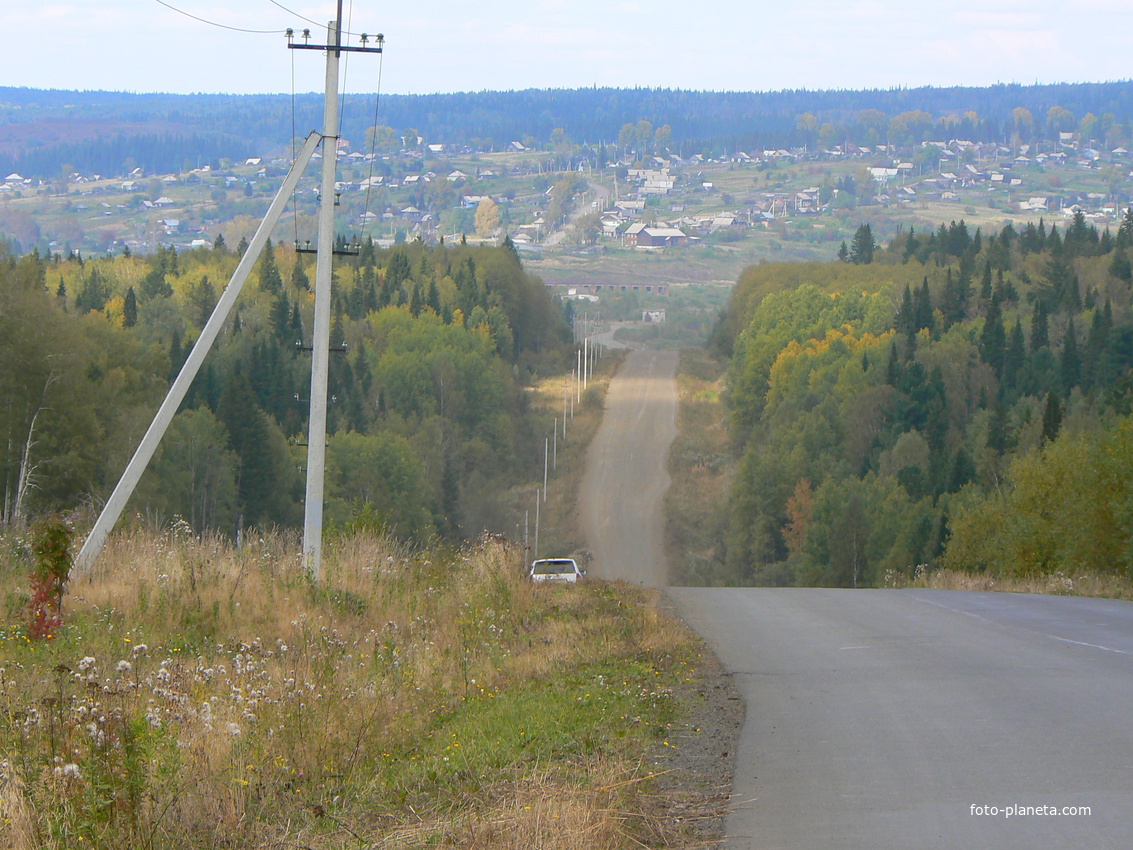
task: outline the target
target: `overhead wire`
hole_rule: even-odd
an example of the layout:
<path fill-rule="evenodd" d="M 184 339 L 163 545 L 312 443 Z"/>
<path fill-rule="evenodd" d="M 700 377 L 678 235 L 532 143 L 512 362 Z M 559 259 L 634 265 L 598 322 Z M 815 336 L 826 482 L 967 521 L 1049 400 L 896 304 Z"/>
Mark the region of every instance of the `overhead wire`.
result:
<path fill-rule="evenodd" d="M 372 138 L 370 154 L 370 164 L 362 222 L 360 232 L 364 231 L 367 223 L 370 210 L 370 199 L 373 186 L 374 165 L 376 158 L 377 134 L 377 123 L 379 111 L 382 80 L 382 71 L 384 60 L 384 51 L 379 57 L 379 66 L 377 86 L 375 97 L 375 107 L 372 125 Z"/>
<path fill-rule="evenodd" d="M 276 0 L 268 0 L 268 2 L 280 9 L 306 22 L 319 27 L 326 27 L 327 21 L 317 21 L 309 18 L 289 8 Z M 365 35 L 365 33 L 357 33 L 350 31 L 349 27 L 341 32 L 345 36 L 352 36 Z"/>
<path fill-rule="evenodd" d="M 345 116 L 347 81 L 350 63 L 350 53 L 347 51 L 344 58 L 339 107 L 338 125 L 339 127 L 339 138 L 341 139 L 342 128 L 345 123 Z M 350 0 L 347 13 L 347 31 L 352 21 L 353 0 Z M 340 20 L 339 25 L 340 34 L 339 39 L 339 44 L 341 45 L 342 22 Z M 337 162 L 337 142 L 336 144 L 335 156 Z"/>
<path fill-rule="evenodd" d="M 237 32 L 256 34 L 283 34 L 287 31 L 283 29 L 264 30 L 236 27 L 224 24 L 201 17 L 174 6 L 165 0 L 154 0 L 159 4 L 179 14 L 205 24 L 224 29 Z"/>
<path fill-rule="evenodd" d="M 295 73 L 295 50 L 289 50 L 291 57 L 291 131 L 292 167 L 294 167 L 296 156 L 296 96 Z M 298 193 L 298 184 L 296 184 L 293 194 L 293 214 L 295 246 L 298 250 L 299 242 L 298 226 L 299 222 Z M 296 262 L 300 261 L 297 253 Z"/>

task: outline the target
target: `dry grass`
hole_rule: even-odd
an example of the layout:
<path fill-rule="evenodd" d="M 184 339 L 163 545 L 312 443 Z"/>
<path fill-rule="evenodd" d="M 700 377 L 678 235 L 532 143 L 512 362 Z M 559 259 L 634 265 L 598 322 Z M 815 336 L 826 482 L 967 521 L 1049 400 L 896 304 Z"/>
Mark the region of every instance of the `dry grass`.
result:
<path fill-rule="evenodd" d="M 930 571 L 919 571 L 912 577 L 894 573 L 886 577 L 885 586 L 977 591 L 990 591 L 1098 597 L 1133 600 L 1133 583 L 1123 577 L 1080 574 L 1069 576 L 1062 573 L 1024 578 L 999 577 L 983 573 L 969 573 L 946 569 Z"/>
<path fill-rule="evenodd" d="M 195 538 L 182 526 L 162 535 L 137 529 L 115 537 L 91 574 L 73 581 L 65 605 L 66 625 L 49 641 L 28 641 L 17 621 L 28 566 L 11 539 L 0 554 L 0 583 L 7 597 L 7 617 L 0 644 L 0 847 L 133 848 L 552 847 L 681 846 L 692 840 L 649 792 L 647 753 L 679 713 L 674 687 L 695 676 L 695 639 L 660 609 L 655 594 L 635 588 L 594 583 L 572 588 L 536 588 L 525 579 L 520 549 L 489 538 L 461 552 L 416 552 L 385 539 L 360 535 L 328 545 L 323 584 L 313 587 L 301 570 L 295 537 L 265 534 L 236 549 L 220 538 Z"/>
<path fill-rule="evenodd" d="M 678 435 L 670 452 L 669 467 L 672 482 L 665 498 L 666 524 L 666 544 L 677 584 L 711 585 L 720 583 L 722 567 L 719 551 L 726 526 L 726 507 L 731 484 L 732 461 L 724 411 L 720 398 L 723 382 L 722 365 L 700 349 L 683 350 L 678 378 Z"/>
<path fill-rule="evenodd" d="M 569 405 L 566 438 L 562 438 L 562 428 L 564 378 L 558 377 L 541 382 L 531 390 L 532 406 L 541 411 L 546 424 L 546 434 L 550 436 L 556 416 L 559 421 L 559 436 L 555 468 L 548 473 L 547 501 L 539 505 L 540 533 L 539 557 L 566 556 L 585 553 L 585 536 L 582 531 L 577 499 L 585 469 L 587 451 L 602 421 L 605 397 L 611 380 L 625 355 L 625 351 L 611 350 L 595 361 L 594 371 L 580 402 L 576 401 L 571 419 Z M 514 512 L 521 518 L 526 509 L 529 517 L 529 543 L 533 548 L 536 511 L 536 488 L 542 486 L 542 478 L 515 493 Z"/>

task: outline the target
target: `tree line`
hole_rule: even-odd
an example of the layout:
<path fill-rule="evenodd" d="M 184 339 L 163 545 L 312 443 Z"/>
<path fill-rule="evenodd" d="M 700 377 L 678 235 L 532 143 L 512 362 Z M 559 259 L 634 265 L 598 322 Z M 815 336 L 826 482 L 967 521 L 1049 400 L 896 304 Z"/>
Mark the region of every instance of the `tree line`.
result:
<path fill-rule="evenodd" d="M 1063 227 L 1034 223 L 986 234 L 959 221 L 926 232 L 905 231 L 880 248 L 864 225 L 855 236 L 855 252 L 831 263 L 767 264 L 745 270 L 715 331 L 712 344 L 729 362 L 726 382 L 729 425 L 736 456 L 731 498 L 718 517 L 713 581 L 741 583 L 864 586 L 882 584 L 889 575 L 942 566 L 1018 575 L 1088 572 L 1133 574 L 1133 310 L 1133 210 L 1114 232 L 1097 229 L 1079 212 Z"/>
<path fill-rule="evenodd" d="M 1086 140 L 1113 147 L 1133 138 L 1133 82 L 1121 82 L 841 91 L 713 92 L 644 88 L 537 89 L 382 97 L 379 124 L 391 128 L 398 147 L 416 148 L 416 139 L 481 150 L 501 150 L 514 140 L 555 152 L 564 138 L 594 149 L 616 148 L 625 129 L 646 122 L 664 133 L 650 140 L 657 151 L 707 155 L 807 146 L 812 150 L 839 144 L 912 146 L 929 139 L 955 139 L 1012 144 L 1059 140 L 1059 132 L 1077 132 Z M 171 140 L 190 137 L 210 138 L 221 156 L 234 160 L 289 152 L 294 127 L 316 127 L 322 119 L 322 95 L 184 95 L 107 92 L 66 92 L 0 87 L 0 125 L 43 123 L 57 131 L 59 119 L 103 126 L 103 138 L 121 137 L 139 163 L 150 159 L 135 138 L 158 140 L 161 161 L 178 162 Z M 24 177 L 54 177 L 67 161 L 83 172 L 114 173 L 101 159 L 107 144 L 97 141 L 34 139 L 34 132 L 17 147 L 0 145 L 0 171 L 23 170 Z M 373 137 L 373 97 L 349 94 L 343 98 L 342 135 L 362 150 Z M 201 155 L 213 156 L 217 151 L 205 146 Z"/>
<path fill-rule="evenodd" d="M 408 244 L 384 251 L 368 241 L 357 254 L 338 263 L 333 280 L 332 354 L 329 378 L 327 517 L 332 524 L 371 523 L 408 538 L 458 538 L 485 528 L 502 529 L 511 520 L 503 514 L 508 486 L 534 470 L 542 425 L 526 402 L 525 381 L 569 367 L 571 334 L 566 315 L 541 282 L 524 272 L 514 248 Z M 20 256 L 0 249 L 0 474 L 3 478 L 3 524 L 21 526 L 43 512 L 96 507 L 105 498 L 212 311 L 245 246 L 230 249 L 219 236 L 214 247 L 179 252 L 167 247 L 151 257 Z M 181 516 L 197 530 L 293 525 L 301 521 L 313 308 L 313 258 L 277 244 L 265 251 L 133 499 L 130 510 L 158 524 Z"/>

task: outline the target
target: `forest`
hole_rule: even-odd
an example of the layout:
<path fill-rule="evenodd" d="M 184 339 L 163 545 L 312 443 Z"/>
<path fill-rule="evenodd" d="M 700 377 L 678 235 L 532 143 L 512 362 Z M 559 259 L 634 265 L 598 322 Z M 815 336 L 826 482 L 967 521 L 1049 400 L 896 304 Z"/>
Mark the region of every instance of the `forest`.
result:
<path fill-rule="evenodd" d="M 571 143 L 604 155 L 627 143 L 623 134 L 644 122 L 665 130 L 656 150 L 708 156 L 806 146 L 813 150 L 834 145 L 916 145 L 925 140 L 962 138 L 1006 144 L 1058 141 L 1060 132 L 1074 132 L 1111 148 L 1133 140 L 1133 82 L 1120 82 L 842 91 L 712 92 L 642 88 L 558 89 L 416 95 L 381 95 L 379 122 L 401 146 L 416 149 L 418 138 L 456 148 L 500 151 L 514 141 L 548 151 Z M 127 160 L 158 173 L 170 173 L 186 167 L 289 152 L 291 139 L 321 124 L 322 96 L 310 94 L 218 95 L 183 95 L 61 91 L 0 87 L 0 121 L 6 141 L 0 139 L 0 172 L 51 180 L 65 163 L 82 172 L 117 176 Z M 374 117 L 373 96 L 352 95 L 342 98 L 342 133 L 359 151 L 366 148 Z"/>
<path fill-rule="evenodd" d="M 379 528 L 405 540 L 456 539 L 515 522 L 505 514 L 508 489 L 535 466 L 545 424 L 527 403 L 526 382 L 569 368 L 572 337 L 568 316 L 539 280 L 524 272 L 514 248 L 408 244 L 383 251 L 369 242 L 337 265 L 334 277 L 326 513 L 331 526 Z M 236 267 L 245 244 L 230 249 L 220 235 L 212 248 L 102 258 L 0 252 L 0 471 L 3 482 L 2 523 L 19 527 L 50 511 L 96 511 L 121 472 Z M 314 258 L 281 244 L 267 247 L 126 512 L 158 528 L 180 517 L 198 531 L 291 526 L 301 521 L 313 306 Z"/>
<path fill-rule="evenodd" d="M 1009 576 L 1133 575 L 1133 217 L 1130 210 L 1116 231 L 1099 231 L 1079 212 L 1061 227 L 1043 222 L 986 234 L 955 221 L 934 231 L 900 233 L 886 246 L 877 246 L 867 224 L 831 263 L 763 264 L 745 270 L 713 334 L 712 346 L 725 361 L 728 432 L 736 459 L 730 497 L 715 516 L 715 560 L 700 579 L 737 584 L 876 586 L 939 567 Z"/>

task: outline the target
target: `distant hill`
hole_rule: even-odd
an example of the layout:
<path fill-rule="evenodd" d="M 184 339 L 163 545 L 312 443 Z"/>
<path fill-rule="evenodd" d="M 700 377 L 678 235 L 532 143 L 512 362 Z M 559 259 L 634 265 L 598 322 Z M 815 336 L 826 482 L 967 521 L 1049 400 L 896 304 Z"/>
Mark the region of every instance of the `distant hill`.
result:
<path fill-rule="evenodd" d="M 1056 138 L 1059 132 L 1086 130 L 1111 146 L 1128 141 L 1133 113 L 1133 82 L 902 89 L 753 92 L 712 92 L 641 88 L 537 89 L 425 95 L 382 95 L 376 121 L 402 134 L 413 128 L 426 142 L 497 151 L 513 141 L 546 146 L 557 127 L 572 144 L 589 146 L 626 144 L 625 125 L 648 121 L 652 129 L 670 128 L 657 143 L 686 154 L 839 144 L 917 143 L 934 138 L 969 138 L 975 141 L 1027 141 Z M 61 91 L 0 87 L 0 170 L 35 177 L 54 177 L 60 164 L 69 163 L 79 171 L 106 170 L 114 157 L 150 164 L 154 172 L 174 171 L 202 157 L 240 159 L 288 150 L 293 134 L 302 136 L 321 123 L 321 94 L 290 95 L 188 95 Z M 374 98 L 354 94 L 343 99 L 342 133 L 360 149 L 375 113 Z"/>

